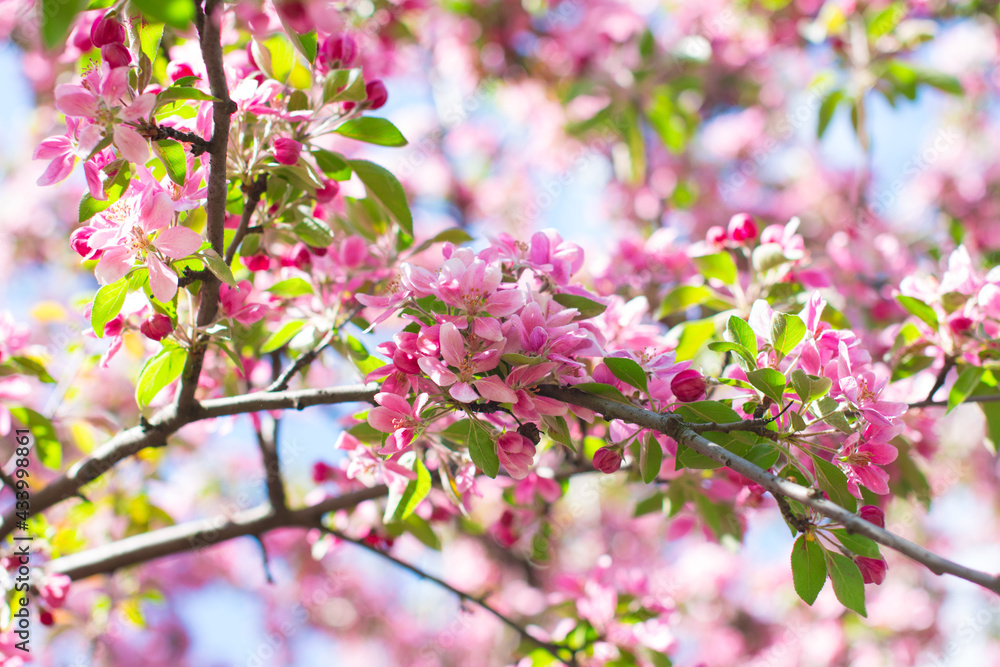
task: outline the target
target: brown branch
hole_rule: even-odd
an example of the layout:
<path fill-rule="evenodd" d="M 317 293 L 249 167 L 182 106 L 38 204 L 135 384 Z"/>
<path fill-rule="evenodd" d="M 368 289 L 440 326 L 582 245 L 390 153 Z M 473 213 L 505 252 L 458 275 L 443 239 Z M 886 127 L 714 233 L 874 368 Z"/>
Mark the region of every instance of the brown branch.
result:
<path fill-rule="evenodd" d="M 976 396 L 969 396 L 964 399 L 962 403 L 977 403 L 1000 402 L 1000 394 L 985 394 Z M 948 400 L 924 400 L 914 403 L 907 404 L 909 408 L 940 407 L 948 406 Z"/>
<path fill-rule="evenodd" d="M 429 580 L 452 593 L 464 601 L 473 603 L 490 613 L 506 625 L 517 632 L 521 638 L 541 648 L 547 652 L 562 664 L 576 667 L 577 663 L 574 657 L 564 659 L 560 656 L 560 652 L 568 652 L 572 655 L 572 650 L 566 647 L 546 642 L 531 635 L 527 630 L 486 602 L 485 597 L 477 597 L 456 588 L 445 581 L 393 556 L 389 553 L 376 548 L 361 540 L 349 537 L 339 531 L 331 529 L 319 524 L 320 529 L 344 541 L 351 543 L 379 556 L 410 572 L 423 579 Z"/>
<path fill-rule="evenodd" d="M 278 528 L 291 527 L 314 528 L 325 513 L 354 507 L 363 501 L 382 497 L 387 494 L 387 487 L 379 485 L 324 500 L 316 504 L 282 514 L 276 514 L 266 505 L 234 513 L 230 516 L 223 515 L 176 525 L 137 535 L 50 561 L 46 566 L 46 572 L 64 574 L 75 580 L 99 574 L 109 574 L 119 569 L 174 554 L 200 550 L 242 536 L 257 536 Z"/>
<path fill-rule="evenodd" d="M 351 386 L 278 392 L 259 392 L 233 397 L 207 400 L 182 413 L 173 405 L 163 408 L 151 419 L 138 426 L 123 431 L 73 465 L 64 474 L 33 494 L 30 515 L 38 514 L 67 499 L 78 496 L 81 487 L 101 476 L 119 462 L 147 448 L 165 446 L 168 437 L 186 424 L 206 419 L 267 410 L 300 409 L 314 405 L 359 402 L 371 402 L 378 389 L 373 386 L 355 385 Z M 4 514 L 0 528 L 0 541 L 10 535 L 16 527 L 17 518 L 13 509 Z"/>
<path fill-rule="evenodd" d="M 227 161 L 231 115 L 238 109 L 230 97 L 224 67 L 219 24 L 222 3 L 218 0 L 205 0 L 204 7 L 196 0 L 196 22 L 202 54 L 212 95 L 217 99 L 213 103 L 213 133 L 210 143 L 206 199 L 207 236 L 213 250 L 221 257 L 224 252 L 225 205 L 227 198 Z M 188 354 L 178 387 L 175 401 L 180 412 L 194 410 L 195 395 L 207 348 L 208 336 L 198 335 Z M 213 275 L 204 279 L 200 293 L 200 301 L 196 322 L 198 328 L 207 327 L 216 319 L 219 301 L 219 279 Z"/>
<path fill-rule="evenodd" d="M 228 249 L 225 255 L 226 264 L 231 264 L 242 241 L 249 231 L 249 223 L 263 195 L 266 191 L 268 174 L 264 173 L 260 175 L 248 185 L 244 183 L 243 190 L 247 194 L 240 222 Z"/>
<path fill-rule="evenodd" d="M 268 414 L 260 415 L 261 423 L 255 430 L 265 473 L 266 487 L 270 504 L 274 512 L 281 513 L 287 511 L 287 503 L 280 463 L 278 455 L 278 442 L 279 420 Z M 272 374 L 277 377 L 280 358 L 279 353 L 275 352 L 271 354 L 272 362 Z"/>
<path fill-rule="evenodd" d="M 1000 594 L 1000 579 L 995 575 L 972 569 L 941 557 L 895 534 L 880 528 L 822 497 L 813 490 L 777 476 L 757 466 L 697 434 L 675 416 L 660 414 L 569 388 L 546 385 L 539 387 L 539 394 L 551 398 L 593 410 L 607 419 L 618 419 L 663 433 L 668 436 L 757 483 L 775 495 L 792 499 L 841 524 L 850 532 L 862 535 L 892 549 L 924 565 L 936 574 L 951 574 Z"/>

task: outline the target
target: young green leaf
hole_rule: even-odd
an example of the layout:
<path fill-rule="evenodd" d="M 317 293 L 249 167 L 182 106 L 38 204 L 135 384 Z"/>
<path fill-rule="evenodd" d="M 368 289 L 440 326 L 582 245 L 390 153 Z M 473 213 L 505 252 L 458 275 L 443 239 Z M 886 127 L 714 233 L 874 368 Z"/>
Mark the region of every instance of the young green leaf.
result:
<path fill-rule="evenodd" d="M 103 338 L 105 327 L 108 322 L 116 317 L 121 310 L 128 292 L 129 278 L 125 277 L 114 283 L 101 287 L 96 294 L 92 308 L 91 321 L 93 331 L 99 338 Z"/>
<path fill-rule="evenodd" d="M 470 419 L 466 441 L 470 456 L 474 464 L 485 474 L 491 478 L 495 478 L 499 472 L 499 459 L 497 451 L 497 434 L 489 427 L 474 419 Z"/>
<path fill-rule="evenodd" d="M 881 558 L 881 553 L 878 544 L 869 538 L 860 535 L 848 533 L 846 529 L 840 528 L 830 530 L 841 544 L 853 553 L 859 556 L 876 559 Z"/>
<path fill-rule="evenodd" d="M 963 402 L 979 384 L 985 370 L 983 367 L 968 366 L 963 369 L 949 393 L 946 414 L 950 413 L 953 409 Z"/>
<path fill-rule="evenodd" d="M 405 191 L 397 179 L 388 171 L 379 165 L 363 160 L 349 160 L 349 165 L 368 189 L 388 210 L 404 230 L 412 236 L 413 232 L 413 219 L 406 198 Z"/>
<path fill-rule="evenodd" d="M 147 362 L 141 371 L 137 380 L 135 396 L 138 406 L 142 409 L 149 404 L 161 390 L 179 377 L 183 370 L 187 356 L 187 350 L 179 346 L 171 344 L 165 346 L 153 357 Z"/>
<path fill-rule="evenodd" d="M 765 395 L 780 404 L 784 401 L 783 396 L 786 386 L 784 375 L 778 371 L 770 368 L 764 368 L 752 371 L 746 374 L 749 383 Z"/>
<path fill-rule="evenodd" d="M 288 322 L 270 336 L 264 343 L 261 348 L 261 353 L 268 353 L 279 349 L 289 342 L 306 324 L 300 320 L 294 320 Z"/>
<path fill-rule="evenodd" d="M 312 286 L 302 278 L 294 277 L 276 283 L 266 290 L 276 296 L 290 298 L 314 293 Z"/>
<path fill-rule="evenodd" d="M 346 121 L 334 130 L 337 134 L 357 140 L 377 145 L 393 147 L 399 147 L 407 145 L 407 141 L 399 130 L 388 120 L 375 117 L 361 117 Z"/>
<path fill-rule="evenodd" d="M 663 453 L 661 445 L 651 433 L 643 440 L 639 462 L 640 473 L 644 482 L 648 484 L 653 482 L 658 476 L 661 468 L 663 457 Z"/>
<path fill-rule="evenodd" d="M 406 521 L 428 494 L 431 488 L 431 476 L 421 459 L 415 459 L 414 468 L 416 479 L 410 480 L 398 500 L 391 498 L 387 504 L 383 522 L 388 523 L 396 521 Z"/>
<path fill-rule="evenodd" d="M 553 300 L 567 308 L 576 308 L 580 314 L 574 319 L 588 319 L 601 314 L 607 309 L 606 305 L 583 296 L 565 293 L 558 293 L 553 296 Z"/>
<path fill-rule="evenodd" d="M 783 356 L 787 354 L 801 342 L 807 331 L 806 326 L 798 316 L 784 313 L 777 313 L 772 323 L 771 338 L 772 346 Z"/>
<path fill-rule="evenodd" d="M 829 496 L 831 501 L 851 512 L 856 512 L 856 499 L 850 492 L 847 485 L 847 477 L 839 467 L 813 454 L 814 467 L 818 484 Z"/>
<path fill-rule="evenodd" d="M 896 299 L 906 310 L 923 321 L 936 331 L 939 327 L 939 323 L 937 315 L 933 308 L 927 304 L 913 297 L 902 295 L 897 295 Z"/>
<path fill-rule="evenodd" d="M 62 450 L 61 445 L 53 425 L 48 418 L 29 408 L 21 406 L 9 408 L 11 415 L 27 427 L 31 432 L 34 438 L 34 452 L 40 463 L 49 469 L 56 470 L 60 469 L 62 458 Z"/>
<path fill-rule="evenodd" d="M 133 4 L 149 19 L 153 22 L 165 23 L 175 28 L 182 30 L 188 27 L 195 18 L 195 12 L 194 3 L 189 0 L 132 0 Z"/>
<path fill-rule="evenodd" d="M 638 363 L 631 359 L 619 357 L 605 357 L 604 362 L 615 377 L 622 381 L 647 393 L 648 393 L 648 387 L 646 374 Z"/>
<path fill-rule="evenodd" d="M 179 142 L 168 139 L 165 139 L 153 142 L 152 147 L 153 152 L 160 160 L 164 166 L 169 177 L 174 183 L 180 186 L 184 185 L 186 178 L 186 156 L 184 148 Z"/>
<path fill-rule="evenodd" d="M 731 285 L 736 282 L 737 274 L 737 267 L 730 253 L 728 252 L 719 252 L 719 253 L 697 257 L 694 257 L 693 260 L 702 275 L 707 278 L 716 278 L 722 281 L 724 284 Z"/>
<path fill-rule="evenodd" d="M 791 566 L 795 591 L 808 605 L 812 605 L 825 584 L 827 573 L 826 554 L 822 546 L 814 540 L 807 539 L 807 535 L 800 535 L 794 543 L 791 554 Z"/>
<path fill-rule="evenodd" d="M 867 617 L 865 605 L 865 594 L 863 577 L 859 569 L 852 559 L 837 553 L 830 552 L 831 559 L 829 573 L 837 599 L 847 608 L 856 612 L 862 616 Z"/>
<path fill-rule="evenodd" d="M 726 337 L 731 341 L 742 346 L 749 351 L 755 361 L 758 353 L 758 345 L 756 335 L 748 323 L 741 318 L 732 314 L 727 322 Z"/>

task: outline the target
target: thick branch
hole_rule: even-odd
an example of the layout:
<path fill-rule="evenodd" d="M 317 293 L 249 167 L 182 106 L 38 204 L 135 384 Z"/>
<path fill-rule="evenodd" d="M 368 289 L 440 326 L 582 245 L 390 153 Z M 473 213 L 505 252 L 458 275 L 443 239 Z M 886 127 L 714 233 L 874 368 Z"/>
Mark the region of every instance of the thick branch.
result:
<path fill-rule="evenodd" d="M 789 481 L 764 470 L 694 432 L 673 415 L 664 415 L 569 388 L 550 386 L 540 386 L 539 394 L 593 410 L 608 419 L 618 419 L 663 433 L 696 451 L 756 482 L 773 494 L 793 499 L 827 517 L 841 523 L 850 532 L 860 534 L 897 551 L 922 564 L 938 575 L 947 573 L 980 585 L 1000 595 L 1000 580 L 997 576 L 969 568 L 943 558 L 895 534 L 880 528 L 822 497 L 817 491 Z"/>
<path fill-rule="evenodd" d="M 30 513 L 37 514 L 65 500 L 77 496 L 81 487 L 102 475 L 120 461 L 146 448 L 166 445 L 166 438 L 188 423 L 218 417 L 268 410 L 293 409 L 300 410 L 313 405 L 359 402 L 371 402 L 378 389 L 373 386 L 356 385 L 352 386 L 277 392 L 258 392 L 235 397 L 208 400 L 181 414 L 174 405 L 163 409 L 143 425 L 125 430 L 79 461 L 61 476 L 39 491 L 33 494 Z M 0 528 L 0 541 L 11 534 L 15 528 L 17 519 L 12 509 L 4 515 Z"/>
<path fill-rule="evenodd" d="M 47 572 L 64 574 L 75 580 L 99 574 L 111 573 L 118 569 L 178 553 L 200 550 L 241 536 L 258 536 L 276 528 L 289 527 L 314 528 L 325 513 L 354 507 L 363 501 L 381 497 L 387 494 L 387 487 L 381 485 L 326 499 L 316 504 L 282 514 L 275 514 L 268 505 L 234 513 L 230 516 L 223 515 L 168 527 L 130 537 L 105 545 L 53 560 L 46 567 Z"/>

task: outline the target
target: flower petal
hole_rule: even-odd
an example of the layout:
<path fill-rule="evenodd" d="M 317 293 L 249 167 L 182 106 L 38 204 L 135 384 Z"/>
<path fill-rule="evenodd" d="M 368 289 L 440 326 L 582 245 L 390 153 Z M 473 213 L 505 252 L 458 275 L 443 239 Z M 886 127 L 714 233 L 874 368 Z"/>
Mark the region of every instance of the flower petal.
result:
<path fill-rule="evenodd" d="M 156 255 L 149 254 L 148 261 L 150 286 L 154 296 L 160 301 L 165 303 L 172 300 L 177 291 L 178 278 L 174 270 L 163 263 Z"/>
<path fill-rule="evenodd" d="M 153 243 L 155 247 L 168 257 L 172 259 L 179 259 L 187 256 L 198 250 L 202 243 L 202 236 L 187 227 L 172 227 L 160 233 Z"/>

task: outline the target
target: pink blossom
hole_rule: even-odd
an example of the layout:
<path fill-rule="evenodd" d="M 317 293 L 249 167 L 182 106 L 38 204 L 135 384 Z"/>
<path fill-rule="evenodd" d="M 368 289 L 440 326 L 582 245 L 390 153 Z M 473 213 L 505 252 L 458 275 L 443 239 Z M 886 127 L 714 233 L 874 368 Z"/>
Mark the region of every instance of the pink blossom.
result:
<path fill-rule="evenodd" d="M 620 451 L 616 448 L 602 447 L 594 454 L 593 462 L 594 468 L 606 474 L 612 474 L 620 469 L 623 459 Z"/>
<path fill-rule="evenodd" d="M 51 574 L 45 576 L 39 587 L 40 597 L 47 608 L 52 609 L 57 609 L 62 607 L 65 603 L 72 581 L 67 575 L 61 574 Z"/>
<path fill-rule="evenodd" d="M 140 326 L 140 331 L 145 337 L 155 341 L 160 341 L 171 333 L 175 328 L 169 316 L 159 313 L 155 313 L 142 322 Z"/>
<path fill-rule="evenodd" d="M 855 556 L 854 561 L 862 573 L 864 583 L 880 585 L 884 581 L 887 571 L 887 564 L 884 559 L 877 559 L 859 556 Z"/>
<path fill-rule="evenodd" d="M 685 402 L 691 402 L 699 400 L 704 396 L 707 385 L 705 378 L 697 371 L 693 369 L 686 369 L 675 375 L 670 385 L 671 390 L 678 401 Z"/>
<path fill-rule="evenodd" d="M 509 431 L 499 436 L 497 443 L 497 451 L 500 462 L 513 479 L 521 480 L 527 476 L 532 466 L 535 453 L 535 445 L 526 437 L 514 431 Z"/>
<path fill-rule="evenodd" d="M 729 238 L 737 244 L 741 244 L 756 237 L 758 233 L 758 229 L 752 217 L 746 213 L 740 213 L 733 216 L 730 221 L 727 230 Z"/>
<path fill-rule="evenodd" d="M 858 510 L 858 516 L 863 519 L 881 528 L 885 528 L 885 516 L 883 511 L 878 507 L 874 505 L 865 505 Z"/>
<path fill-rule="evenodd" d="M 225 317 L 231 317 L 241 324 L 250 325 L 264 317 L 270 309 L 267 305 L 259 303 L 247 304 L 245 303 L 252 290 L 252 284 L 247 280 L 242 280 L 235 288 L 225 283 L 220 284 L 219 290 L 220 298 L 220 306 Z"/>
<path fill-rule="evenodd" d="M 873 372 L 867 370 L 856 377 L 849 376 L 841 378 L 839 384 L 844 396 L 850 403 L 858 408 L 869 423 L 890 426 L 893 420 L 903 414 L 907 408 L 906 403 L 883 401 L 878 398 L 887 383 L 886 379 L 878 380 Z"/>
<path fill-rule="evenodd" d="M 370 410 L 368 414 L 368 423 L 377 430 L 390 434 L 385 445 L 379 452 L 385 454 L 393 454 L 401 452 L 409 447 L 415 436 L 415 432 L 422 424 L 420 416 L 430 397 L 425 393 L 420 394 L 412 406 L 406 399 L 398 395 L 386 392 L 380 392 L 374 397 L 379 406 Z"/>
<path fill-rule="evenodd" d="M 888 474 L 880 466 L 888 464 L 895 460 L 898 454 L 897 448 L 887 442 L 902 428 L 894 427 L 886 430 L 871 424 L 866 430 L 863 438 L 861 433 L 855 433 L 848 436 L 838 453 L 837 458 L 847 475 L 849 488 L 854 496 L 860 498 L 859 485 L 863 485 L 875 493 L 883 495 L 888 493 Z"/>
<path fill-rule="evenodd" d="M 388 97 L 388 92 L 383 82 L 379 78 L 367 83 L 365 87 L 368 108 L 372 110 L 378 109 L 385 105 Z"/>
<path fill-rule="evenodd" d="M 302 144 L 292 139 L 282 137 L 274 140 L 274 154 L 275 158 L 280 164 L 287 165 L 293 165 L 297 163 L 302 150 Z"/>

